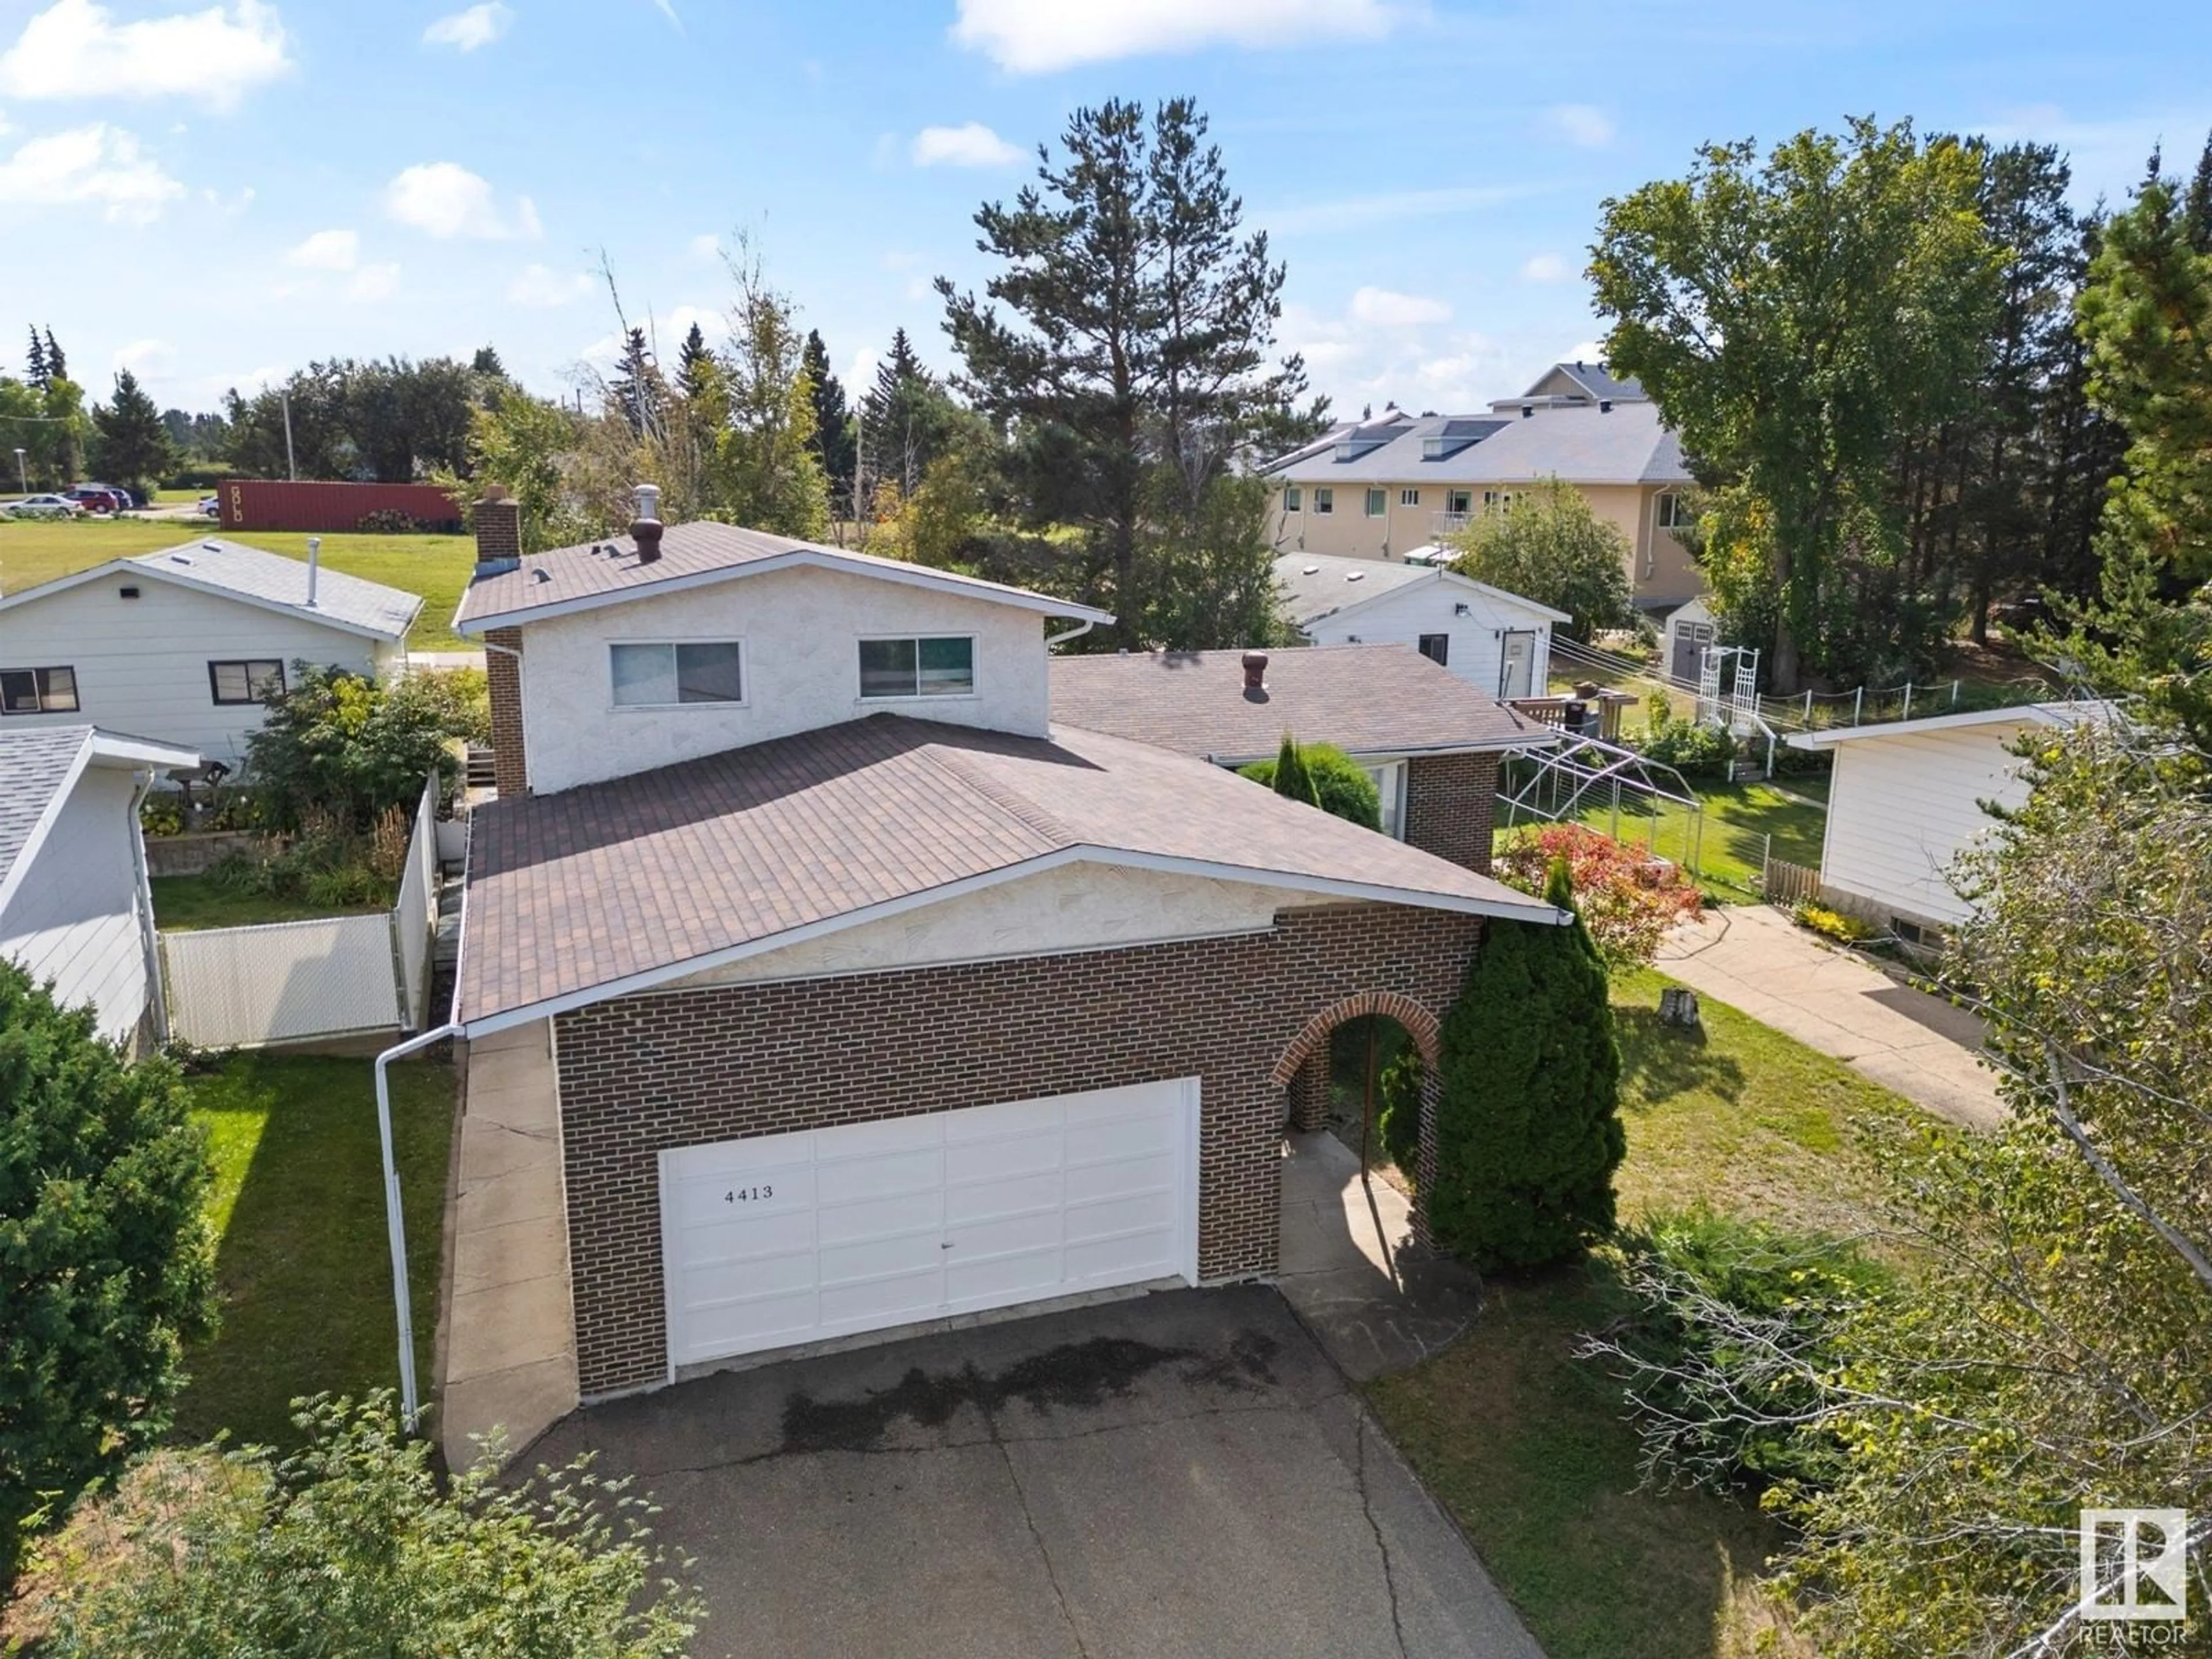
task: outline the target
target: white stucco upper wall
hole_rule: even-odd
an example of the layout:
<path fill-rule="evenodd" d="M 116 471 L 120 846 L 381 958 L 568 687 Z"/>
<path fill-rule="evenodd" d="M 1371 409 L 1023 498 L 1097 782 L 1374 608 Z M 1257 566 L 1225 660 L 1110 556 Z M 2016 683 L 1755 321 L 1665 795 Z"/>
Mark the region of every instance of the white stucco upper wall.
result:
<path fill-rule="evenodd" d="M 1972 908 L 1950 888 L 1945 874 L 1961 852 L 1994 825 L 1978 804 L 1987 799 L 2011 807 L 2024 805 L 2029 793 L 2016 757 L 2007 752 L 2027 723 L 2002 723 L 1868 738 L 1837 744 L 1821 872 L 1823 882 L 1916 921 L 1955 924 L 1970 915 Z"/>
<path fill-rule="evenodd" d="M 91 723 L 108 731 L 173 743 L 236 768 L 243 759 L 246 734 L 259 728 L 266 711 L 258 704 L 216 705 L 207 666 L 211 661 L 275 659 L 289 666 L 295 659 L 383 676 L 404 662 L 404 645 L 387 643 L 212 593 L 124 571 L 0 611 L 0 667 L 69 666 L 76 672 L 80 707 L 77 712 L 7 717 L 10 727 Z M 121 598 L 125 586 L 136 586 L 138 598 Z"/>
<path fill-rule="evenodd" d="M 1438 580 L 1415 583 L 1304 625 L 1303 631 L 1315 645 L 1364 641 L 1417 645 L 1422 634 L 1444 633 L 1449 639 L 1446 667 L 1487 696 L 1501 696 L 1503 635 L 1509 630 L 1530 632 L 1535 635 L 1531 692 L 1540 696 L 1547 677 L 1550 626 L 1544 619 L 1496 601 L 1478 589 Z M 1467 615 L 1457 614 L 1462 604 L 1468 607 Z"/>
<path fill-rule="evenodd" d="M 1034 612 L 970 597 L 805 567 L 751 576 L 550 618 L 524 626 L 522 672 L 525 743 L 532 790 L 546 793 L 886 711 L 1040 737 L 1048 732 L 1049 702 L 1044 619 Z M 616 642 L 741 641 L 744 702 L 650 708 L 614 707 L 609 647 Z M 971 635 L 975 640 L 975 691 L 971 696 L 861 699 L 857 647 L 863 637 Z"/>
<path fill-rule="evenodd" d="M 82 774 L 0 916 L 0 953 L 27 969 L 36 981 L 54 980 L 56 998 L 64 1006 L 95 1006 L 102 1036 L 128 1041 L 146 1009 L 149 994 L 139 905 L 151 902 L 142 896 L 131 841 L 138 830 L 130 806 L 136 778 L 128 769 L 92 767 Z"/>
<path fill-rule="evenodd" d="M 1322 896 L 1253 884 L 1078 862 L 732 963 L 677 981 L 679 987 L 757 982 L 1162 942 L 1262 930 L 1283 908 L 1335 902 Z"/>

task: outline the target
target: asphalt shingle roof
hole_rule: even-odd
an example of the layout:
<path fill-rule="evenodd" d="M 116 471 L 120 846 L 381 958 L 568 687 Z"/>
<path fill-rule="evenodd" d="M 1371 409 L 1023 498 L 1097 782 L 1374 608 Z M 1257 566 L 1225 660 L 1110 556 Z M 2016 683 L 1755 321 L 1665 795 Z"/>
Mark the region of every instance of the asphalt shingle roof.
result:
<path fill-rule="evenodd" d="M 917 578 L 1057 616 L 1090 616 L 1088 608 L 1016 587 L 945 571 L 724 524 L 702 521 L 668 525 L 662 533 L 659 559 L 641 563 L 635 542 L 629 535 L 526 556 L 516 570 L 478 579 L 465 592 L 455 621 L 466 624 L 578 601 L 643 596 L 662 583 L 733 572 L 769 561 L 811 555 L 844 569 L 910 581 Z"/>
<path fill-rule="evenodd" d="M 1227 866 L 1264 883 L 1272 876 L 1352 884 L 1462 908 L 1549 918 L 1552 911 L 1481 875 L 1275 795 L 1212 765 L 1119 738 L 1060 726 L 1049 740 L 880 714 L 557 793 L 495 802 L 473 813 L 458 1004 L 460 1018 L 474 1023 L 641 975 L 683 973 L 702 957 L 1079 847 Z"/>
<path fill-rule="evenodd" d="M 1511 711 L 1405 644 L 1361 643 L 1271 650 L 1261 694 L 1245 691 L 1241 651 L 1164 652 L 1060 657 L 1051 662 L 1052 714 L 1058 724 L 1097 731 L 1225 763 L 1241 763 L 1275 754 L 1286 730 L 1303 741 L 1328 742 L 1354 754 L 1397 755 L 1547 743 L 1556 734 Z"/>
<path fill-rule="evenodd" d="M 190 581 L 299 610 L 305 616 L 327 618 L 370 630 L 394 641 L 404 635 L 422 606 L 421 596 L 323 567 L 317 572 L 315 606 L 307 610 L 308 568 L 305 562 L 222 538 L 210 538 L 132 557 L 125 562 Z"/>
<path fill-rule="evenodd" d="M 0 882 L 3 882 L 94 731 L 88 724 L 0 732 Z"/>

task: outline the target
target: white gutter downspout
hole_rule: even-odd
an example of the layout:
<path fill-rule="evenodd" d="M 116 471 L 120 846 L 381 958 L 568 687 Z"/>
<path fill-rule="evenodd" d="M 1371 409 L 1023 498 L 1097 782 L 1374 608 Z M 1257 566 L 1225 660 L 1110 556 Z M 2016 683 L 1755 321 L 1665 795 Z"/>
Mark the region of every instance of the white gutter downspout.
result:
<path fill-rule="evenodd" d="M 156 925 L 150 896 L 150 872 L 140 813 L 155 782 L 155 773 L 149 768 L 135 772 L 136 785 L 131 804 L 131 842 L 137 891 L 135 907 L 138 909 L 142 945 L 153 1012 L 153 1026 L 156 1042 L 165 1042 L 170 1038 Z"/>
<path fill-rule="evenodd" d="M 1048 651 L 1052 648 L 1090 632 L 1094 625 L 1093 620 L 1085 620 L 1078 626 L 1063 633 L 1048 636 L 1045 641 Z"/>
<path fill-rule="evenodd" d="M 410 1432 L 416 1427 L 420 1409 L 416 1370 L 402 1198 L 396 1164 L 387 1073 L 390 1061 L 437 1042 L 463 1034 L 459 1024 L 449 1023 L 388 1048 L 376 1056 L 374 1067 L 387 1219 L 387 1228 L 398 1322 L 399 1368 L 404 1424 Z"/>

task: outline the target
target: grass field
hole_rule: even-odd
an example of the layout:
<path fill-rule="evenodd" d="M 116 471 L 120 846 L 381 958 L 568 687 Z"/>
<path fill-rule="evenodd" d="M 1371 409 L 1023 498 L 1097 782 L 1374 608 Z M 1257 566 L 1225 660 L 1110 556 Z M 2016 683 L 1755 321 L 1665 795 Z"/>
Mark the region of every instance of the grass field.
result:
<path fill-rule="evenodd" d="M 1656 814 L 1625 797 L 1616 821 L 1611 799 L 1595 800 L 1577 816 L 1577 821 L 1638 848 L 1648 847 L 1658 855 L 1687 866 L 1694 852 L 1700 885 L 1711 897 L 1738 902 L 1752 898 L 1770 835 L 1775 857 L 1815 868 L 1820 864 L 1829 780 L 1817 775 L 1761 783 L 1694 785 L 1702 804 L 1702 830 L 1693 836 L 1689 809 L 1661 801 Z M 1501 837 L 1515 832 L 1501 825 Z"/>
<path fill-rule="evenodd" d="M 222 1320 L 217 1334 L 186 1357 L 191 1382 L 178 1410 L 178 1433 L 196 1441 L 228 1429 L 238 1440 L 291 1444 L 290 1399 L 324 1390 L 356 1395 L 397 1383 L 396 1335 L 371 1061 L 362 1059 L 247 1054 L 231 1056 L 216 1073 L 191 1079 L 195 1117 L 209 1127 L 216 1175 L 208 1213 L 218 1241 L 216 1267 Z M 429 1376 L 440 1285 L 443 1203 L 456 1085 L 450 1066 L 412 1060 L 390 1067 L 396 1149 L 405 1214 L 419 1375 Z"/>
<path fill-rule="evenodd" d="M 416 649 L 476 648 L 450 632 L 450 622 L 474 565 L 474 544 L 465 536 L 334 533 L 323 535 L 320 558 L 328 568 L 422 595 L 426 604 L 409 644 Z M 223 533 L 211 524 L 155 520 L 43 521 L 0 520 L 0 592 L 11 593 L 115 558 L 169 548 Z M 237 539 L 266 550 L 305 560 L 307 537 L 304 532 L 242 532 Z"/>
<path fill-rule="evenodd" d="M 1492 1280 L 1475 1329 L 1435 1360 L 1373 1386 L 1370 1400 L 1393 1438 L 1460 1522 L 1551 1659 L 1706 1659 L 1798 1651 L 1747 1582 L 1784 1540 L 1774 1524 L 1750 1506 L 1700 1492 L 1638 1491 L 1638 1441 L 1624 1416 L 1617 1384 L 1572 1354 L 1577 1338 L 1616 1316 L 1623 1294 L 1600 1263 Z M 1625 1060 L 1622 1106 L 1629 1152 L 1617 1179 L 1622 1222 L 1692 1203 L 1816 1229 L 1850 1230 L 1865 1223 L 1877 1187 L 1864 1134 L 1902 1134 L 1917 1115 L 1911 1106 L 1835 1062 L 1726 1007 L 1706 1001 L 1702 1034 L 1661 1026 L 1656 1007 L 1666 980 L 1644 972 L 1616 983 L 1614 1004 Z"/>
<path fill-rule="evenodd" d="M 330 915 L 367 913 L 387 908 L 378 904 L 334 908 L 279 896 L 243 892 L 207 874 L 152 878 L 150 884 L 157 927 L 166 932 L 179 932 L 313 919 Z"/>

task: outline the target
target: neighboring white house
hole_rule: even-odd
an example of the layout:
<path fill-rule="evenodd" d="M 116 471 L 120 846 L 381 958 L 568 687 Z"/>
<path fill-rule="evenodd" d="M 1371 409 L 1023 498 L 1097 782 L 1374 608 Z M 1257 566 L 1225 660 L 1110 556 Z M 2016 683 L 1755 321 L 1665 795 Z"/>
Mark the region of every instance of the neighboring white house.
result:
<path fill-rule="evenodd" d="M 1822 884 L 1834 897 L 1911 939 L 1923 929 L 1950 927 L 1968 919 L 1973 908 L 1953 889 L 1948 877 L 1957 857 L 1993 825 L 1983 801 L 2014 808 L 2025 803 L 2029 790 L 2010 746 L 2029 727 L 2061 726 L 2106 714 L 2104 704 L 2046 703 L 1796 734 L 1787 739 L 1795 748 L 1832 751 L 1834 759 L 1820 872 Z"/>
<path fill-rule="evenodd" d="M 158 772 L 200 763 L 192 750 L 78 726 L 0 732 L 0 951 L 42 981 L 52 981 L 57 1000 L 66 1006 L 94 1006 L 101 1035 L 126 1045 L 158 1036 L 162 1026 L 153 913 L 137 807 Z"/>
<path fill-rule="evenodd" d="M 264 720 L 263 696 L 286 684 L 295 661 L 341 667 L 383 678 L 404 668 L 406 635 L 422 605 L 416 595 L 238 543 L 210 539 L 107 562 L 0 599 L 0 727 L 94 724 L 195 749 L 209 760 L 239 767 L 247 736 Z"/>
<path fill-rule="evenodd" d="M 1552 628 L 1571 620 L 1565 613 L 1430 564 L 1417 548 L 1403 563 L 1297 552 L 1279 557 L 1275 568 L 1287 616 L 1311 644 L 1398 643 L 1409 644 L 1487 696 L 1504 698 L 1541 696 L 1547 685 Z"/>

